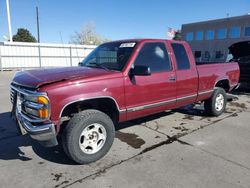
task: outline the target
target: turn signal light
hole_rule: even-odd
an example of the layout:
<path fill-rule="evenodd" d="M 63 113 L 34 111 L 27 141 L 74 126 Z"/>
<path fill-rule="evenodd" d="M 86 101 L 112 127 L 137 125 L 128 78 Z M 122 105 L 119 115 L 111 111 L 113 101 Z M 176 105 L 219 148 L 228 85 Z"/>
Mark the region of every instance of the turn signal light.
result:
<path fill-rule="evenodd" d="M 47 98 L 43 96 L 39 96 L 38 98 L 37 96 L 37 101 L 39 104 L 43 104 L 48 105 L 49 102 Z"/>
<path fill-rule="evenodd" d="M 38 110 L 38 114 L 39 118 L 40 118 L 44 119 L 49 117 L 49 111 L 47 107 L 46 108 L 40 109 Z M 37 99 L 37 103 L 45 105 L 45 106 L 49 104 L 49 102 L 47 98 L 43 96 L 38 96 Z"/>
<path fill-rule="evenodd" d="M 44 118 L 42 119 L 48 118 L 49 114 L 49 113 L 48 109 L 42 109 L 38 110 L 38 112 L 39 118 Z"/>

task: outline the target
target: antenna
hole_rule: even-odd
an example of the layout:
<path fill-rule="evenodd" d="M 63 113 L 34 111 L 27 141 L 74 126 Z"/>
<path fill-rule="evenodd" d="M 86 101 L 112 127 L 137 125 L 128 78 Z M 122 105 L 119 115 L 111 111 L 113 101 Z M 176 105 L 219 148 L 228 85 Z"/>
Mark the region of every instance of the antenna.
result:
<path fill-rule="evenodd" d="M 59 32 L 60 34 L 61 42 L 63 46 L 63 51 L 66 58 L 66 64 L 68 64 L 67 56 L 65 51 L 64 44 L 62 36 L 61 31 Z"/>
<path fill-rule="evenodd" d="M 79 63 L 81 62 L 79 56 L 78 51 L 78 49 L 75 43 L 75 48 L 78 60 L 78 64 Z"/>

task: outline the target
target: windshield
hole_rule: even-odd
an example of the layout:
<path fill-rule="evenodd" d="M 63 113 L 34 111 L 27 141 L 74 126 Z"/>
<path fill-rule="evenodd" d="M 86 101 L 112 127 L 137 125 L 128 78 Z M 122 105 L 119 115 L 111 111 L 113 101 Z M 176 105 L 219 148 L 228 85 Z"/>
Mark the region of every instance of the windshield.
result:
<path fill-rule="evenodd" d="M 132 53 L 132 52 L 135 47 L 136 43 L 134 42 L 110 42 L 112 43 L 107 43 L 103 44 L 98 47 L 85 58 L 79 65 L 82 66 L 101 68 L 110 70 L 114 70 L 121 71 L 126 64 L 128 60 Z"/>

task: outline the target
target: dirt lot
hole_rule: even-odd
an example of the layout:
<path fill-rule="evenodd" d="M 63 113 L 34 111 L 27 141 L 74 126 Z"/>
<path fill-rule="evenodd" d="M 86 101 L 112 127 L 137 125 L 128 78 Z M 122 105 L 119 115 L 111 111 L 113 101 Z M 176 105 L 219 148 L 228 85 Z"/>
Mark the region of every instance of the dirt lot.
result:
<path fill-rule="evenodd" d="M 241 94 L 238 99 L 228 103 L 226 112 L 221 117 L 206 117 L 201 105 L 192 105 L 179 109 L 165 112 L 145 118 L 121 124 L 116 134 L 116 138 L 111 150 L 103 159 L 89 165 L 76 165 L 65 156 L 60 146 L 52 148 L 44 148 L 27 136 L 18 136 L 15 126 L 10 118 L 9 84 L 14 72 L 5 72 L 0 74 L 0 187 L 122 187 L 216 187 L 250 187 L 250 133 L 250 96 Z"/>

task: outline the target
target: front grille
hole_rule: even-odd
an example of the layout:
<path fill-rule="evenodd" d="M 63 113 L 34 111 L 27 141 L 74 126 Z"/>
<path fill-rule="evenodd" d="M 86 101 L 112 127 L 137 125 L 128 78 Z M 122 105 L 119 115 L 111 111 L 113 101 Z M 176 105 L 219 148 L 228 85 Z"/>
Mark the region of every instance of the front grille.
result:
<path fill-rule="evenodd" d="M 10 98 L 12 105 L 14 102 L 14 100 L 17 94 L 17 92 L 11 88 L 10 93 Z"/>

